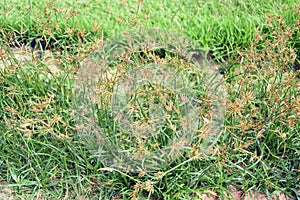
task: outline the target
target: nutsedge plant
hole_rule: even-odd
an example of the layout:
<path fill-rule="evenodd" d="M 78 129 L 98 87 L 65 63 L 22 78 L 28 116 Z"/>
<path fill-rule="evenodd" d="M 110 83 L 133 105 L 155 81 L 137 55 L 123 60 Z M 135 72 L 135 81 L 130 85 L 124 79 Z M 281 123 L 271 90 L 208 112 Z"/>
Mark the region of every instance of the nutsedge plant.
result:
<path fill-rule="evenodd" d="M 204 194 L 218 195 L 220 199 L 231 199 L 230 186 L 234 186 L 245 195 L 253 190 L 264 193 L 268 196 L 282 192 L 294 199 L 299 198 L 300 166 L 300 117 L 299 76 L 300 33 L 299 28 L 299 2 L 295 1 L 276 1 L 264 0 L 254 3 L 250 1 L 149 1 L 104 1 L 56 0 L 35 1 L 5 0 L 0 2 L 0 60 L 1 65 L 0 73 L 0 199 L 3 188 L 10 187 L 12 196 L 18 199 L 129 199 L 201 199 Z M 206 156 L 200 156 L 204 150 L 200 144 L 206 131 L 205 118 L 209 118 L 211 103 L 208 99 L 206 83 L 200 82 L 195 86 L 204 108 L 198 112 L 203 116 L 202 127 L 193 140 L 186 152 L 177 151 L 187 144 L 185 140 L 174 141 L 169 149 L 170 157 L 177 155 L 168 166 L 156 165 L 151 173 L 142 169 L 136 173 L 110 168 L 104 165 L 101 159 L 97 159 L 78 135 L 72 102 L 74 79 L 79 67 L 89 63 L 82 63 L 83 59 L 105 40 L 125 30 L 130 30 L 140 27 L 156 27 L 177 30 L 191 37 L 206 48 L 212 49 L 216 58 L 222 58 L 228 62 L 219 65 L 233 65 L 228 71 L 224 66 L 224 79 L 228 94 L 225 121 L 222 133 L 211 153 Z M 166 124 L 167 130 L 165 135 L 155 135 L 149 139 L 140 135 L 134 138 L 123 133 L 112 137 L 116 145 L 122 143 L 127 148 L 141 157 L 145 156 L 148 152 L 158 150 L 169 137 L 177 134 L 176 126 L 189 126 L 188 122 L 180 124 L 178 121 L 177 102 L 169 103 L 173 98 L 171 91 L 165 91 L 165 95 L 156 96 L 173 116 Z M 168 57 L 162 59 L 150 53 L 141 59 L 127 53 L 117 67 L 120 75 L 130 69 L 130 65 L 142 65 L 149 61 L 164 65 L 168 62 L 194 77 L 188 66 L 178 58 Z M 143 105 L 133 101 L 132 107 L 136 110 L 131 116 L 141 123 L 147 122 L 150 110 L 146 100 L 152 95 L 161 94 L 162 88 L 148 85 L 143 93 L 136 93 L 140 99 L 146 98 Z M 108 108 L 112 87 L 114 80 L 107 76 L 98 89 L 103 98 L 102 106 Z M 51 57 L 62 72 L 54 75 L 48 70 L 49 63 L 33 54 L 39 51 L 52 51 Z M 27 46 L 32 58 L 21 63 L 9 49 L 18 49 L 23 45 Z M 107 121 L 107 113 L 104 109 L 98 113 L 98 120 L 108 127 L 109 132 L 118 129 L 112 121 Z M 42 50 L 30 43 L 34 40 L 38 44 L 46 43 Z M 128 57 L 136 59 L 126 63 Z M 117 72 L 112 70 L 110 75 Z"/>
<path fill-rule="evenodd" d="M 252 181 L 261 189 L 270 187 L 274 189 L 279 189 L 287 183 L 278 177 L 283 177 L 296 184 L 299 180 L 299 175 L 300 159 L 299 155 L 300 143 L 299 136 L 300 124 L 299 101 L 300 97 L 299 86 L 300 81 L 298 76 L 299 72 L 295 71 L 293 66 L 297 64 L 297 53 L 300 49 L 296 49 L 291 42 L 295 34 L 299 34 L 299 21 L 293 26 L 287 26 L 283 18 L 277 15 L 266 15 L 266 25 L 263 27 L 258 27 L 253 41 L 247 49 L 238 51 L 238 55 L 236 61 L 239 67 L 235 67 L 233 74 L 230 84 L 228 84 L 228 90 L 230 99 L 227 106 L 226 129 L 230 135 L 231 142 L 224 151 L 225 162 L 230 173 L 234 174 L 234 168 L 244 169 L 246 173 L 251 173 Z M 240 188 L 246 187 L 245 182 L 241 182 Z M 280 166 L 286 167 L 276 170 L 274 169 Z"/>

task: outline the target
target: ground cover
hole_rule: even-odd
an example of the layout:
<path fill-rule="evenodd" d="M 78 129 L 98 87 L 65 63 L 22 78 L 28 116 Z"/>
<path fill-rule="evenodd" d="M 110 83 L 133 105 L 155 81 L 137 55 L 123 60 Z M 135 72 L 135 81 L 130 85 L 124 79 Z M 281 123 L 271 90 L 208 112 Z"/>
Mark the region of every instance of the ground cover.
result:
<path fill-rule="evenodd" d="M 154 1 L 122 1 L 118 2 L 82 1 L 25 1 L 7 0 L 0 3 L 1 64 L 0 79 L 0 166 L 1 198 L 30 199 L 180 199 L 203 199 L 262 198 L 299 199 L 299 193 L 300 105 L 299 92 L 299 17 L 299 3 L 294 1 L 276 2 L 266 0 L 254 3 L 249 1 L 167 1 L 162 3 Z M 199 94 L 204 103 L 202 123 L 199 132 L 191 142 L 188 150 L 172 161 L 170 165 L 155 166 L 152 171 L 141 170 L 138 174 L 107 166 L 107 162 L 95 157 L 78 132 L 73 107 L 74 84 L 80 68 L 87 63 L 88 56 L 104 42 L 125 31 L 139 30 L 139 28 L 157 28 L 176 31 L 192 39 L 210 53 L 223 78 L 223 85 L 228 95 L 226 102 L 226 110 L 220 136 L 210 153 L 203 155 L 202 141 L 198 139 L 205 131 L 205 123 L 209 116 L 210 99 L 204 83 L 200 81 Z M 150 60 L 164 65 L 164 59 L 175 65 L 184 61 L 171 54 L 162 57 L 160 52 L 146 52 L 147 56 L 130 62 L 140 64 Z M 138 147 L 142 150 L 155 142 L 164 143 L 165 137 L 159 137 L 144 145 L 137 142 L 130 150 Z M 120 69 L 126 68 L 128 64 L 123 60 L 119 64 Z M 100 113 L 100 121 L 108 119 Z M 117 137 L 125 140 L 128 135 Z"/>

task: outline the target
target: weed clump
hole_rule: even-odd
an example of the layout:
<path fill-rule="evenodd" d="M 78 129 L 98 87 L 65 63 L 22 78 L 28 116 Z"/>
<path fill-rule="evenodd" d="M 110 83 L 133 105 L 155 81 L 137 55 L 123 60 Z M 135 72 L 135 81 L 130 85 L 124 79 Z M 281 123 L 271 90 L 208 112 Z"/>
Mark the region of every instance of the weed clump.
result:
<path fill-rule="evenodd" d="M 228 170 L 233 173 L 234 168 L 242 169 L 252 174 L 252 183 L 261 189 L 266 189 L 271 188 L 276 191 L 288 183 L 291 188 L 299 182 L 300 152 L 299 153 L 300 145 L 299 134 L 300 126 L 300 104 L 299 79 L 293 68 L 297 62 L 297 50 L 291 43 L 299 28 L 299 22 L 297 22 L 293 28 L 286 25 L 284 20 L 281 16 L 273 15 L 266 15 L 266 25 L 261 29 L 257 28 L 255 38 L 247 50 L 239 51 L 235 61 L 239 67 L 232 68 L 231 73 L 231 78 L 227 77 L 228 81 L 232 81 L 228 86 L 229 102 L 228 100 L 226 123 L 231 140 L 227 147 L 224 162 L 228 163 Z M 242 182 L 240 188 L 247 187 L 245 182 Z M 263 33 L 267 30 L 268 33 Z"/>

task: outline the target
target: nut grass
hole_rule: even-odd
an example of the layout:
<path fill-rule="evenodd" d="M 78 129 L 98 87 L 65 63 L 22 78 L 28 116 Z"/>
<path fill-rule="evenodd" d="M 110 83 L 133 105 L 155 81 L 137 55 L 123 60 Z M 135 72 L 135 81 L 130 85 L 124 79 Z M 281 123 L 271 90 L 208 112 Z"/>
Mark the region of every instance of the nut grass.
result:
<path fill-rule="evenodd" d="M 167 199 L 195 199 L 207 194 L 216 194 L 222 199 L 230 199 L 230 186 L 233 185 L 245 195 L 253 190 L 264 193 L 269 197 L 283 192 L 292 199 L 299 198 L 300 166 L 299 157 L 300 151 L 299 124 L 299 73 L 295 70 L 299 63 L 299 8 L 296 1 L 275 2 L 264 0 L 255 4 L 247 1 L 213 1 L 208 3 L 201 1 L 168 1 L 161 3 L 153 1 L 88 2 L 84 1 L 23 1 L 7 0 L 0 3 L 0 32 L 1 36 L 0 59 L 4 66 L 0 72 L 0 182 L 14 191 L 13 196 L 18 199 L 122 199 L 130 198 Z M 211 49 L 214 57 L 220 61 L 228 94 L 224 131 L 210 155 L 203 157 L 198 156 L 203 150 L 197 143 L 199 138 L 195 138 L 193 147 L 186 153 L 174 160 L 170 166 L 164 167 L 157 166 L 155 172 L 134 174 L 107 167 L 91 155 L 83 141 L 77 134 L 72 106 L 74 78 L 85 57 L 106 39 L 124 31 L 141 27 L 156 27 L 178 30 L 194 39 L 206 49 Z M 22 63 L 11 53 L 8 47 L 16 48 L 24 45 L 33 48 L 32 58 Z M 61 71 L 57 74 L 51 73 L 46 62 L 34 53 L 52 50 L 52 57 Z M 174 143 L 175 150 L 181 143 Z M 40 46 L 31 43 L 35 39 Z M 144 147 L 137 142 L 135 147 Z"/>

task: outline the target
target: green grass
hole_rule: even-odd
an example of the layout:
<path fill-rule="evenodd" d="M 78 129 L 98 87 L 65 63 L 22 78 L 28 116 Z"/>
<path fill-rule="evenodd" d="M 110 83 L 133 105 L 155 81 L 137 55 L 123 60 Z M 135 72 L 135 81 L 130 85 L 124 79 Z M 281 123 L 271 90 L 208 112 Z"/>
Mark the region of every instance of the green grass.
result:
<path fill-rule="evenodd" d="M 90 42 L 99 39 L 103 33 L 105 37 L 110 37 L 119 33 L 124 30 L 130 30 L 134 28 L 157 27 L 181 31 L 196 40 L 204 47 L 214 50 L 222 55 L 228 55 L 238 47 L 245 47 L 249 44 L 253 37 L 255 26 L 263 26 L 265 19 L 265 14 L 269 13 L 272 14 L 276 13 L 288 18 L 288 23 L 294 24 L 296 19 L 296 14 L 289 9 L 295 7 L 296 1 L 272 2 L 268 0 L 254 2 L 242 1 L 215 1 L 211 2 L 199 1 L 167 1 L 163 3 L 148 1 L 142 3 L 132 2 L 125 3 L 121 1 L 113 3 L 96 1 L 54 1 L 50 2 L 46 1 L 9 1 L 1 2 L 1 32 L 11 38 L 12 33 L 19 37 L 24 34 L 27 38 L 40 37 L 53 38 L 57 41 L 58 45 L 65 46 L 71 43 L 74 45 L 81 42 L 81 39 L 86 42 Z"/>
<path fill-rule="evenodd" d="M 164 1 L 127 1 L 63 1 L 28 1 L 7 0 L 0 2 L 0 58 L 6 67 L 0 71 L 0 183 L 11 188 L 16 199 L 114 199 L 125 199 L 137 197 L 144 199 L 195 199 L 201 194 L 214 191 L 219 194 L 221 199 L 230 198 L 229 186 L 233 185 L 245 193 L 255 190 L 263 192 L 269 196 L 282 192 L 295 199 L 299 198 L 300 166 L 300 118 L 299 75 L 290 69 L 299 64 L 299 26 L 300 14 L 296 7 L 300 5 L 295 1 L 228 1 Z M 171 165 L 157 166 L 150 172 L 137 174 L 107 167 L 103 160 L 95 158 L 78 133 L 73 110 L 74 78 L 87 55 L 92 52 L 103 39 L 109 39 L 126 30 L 156 27 L 178 31 L 196 41 L 205 49 L 210 50 L 224 71 L 224 81 L 228 95 L 223 131 L 214 148 L 214 152 L 204 156 L 198 138 L 193 139 L 188 152 L 172 161 Z M 16 42 L 29 44 L 34 38 L 45 41 L 53 53 L 61 72 L 48 78 L 50 71 L 47 61 L 36 58 L 19 64 L 13 54 L 7 53 L 7 46 Z M 162 142 L 174 132 L 167 130 L 165 137 L 152 138 L 144 146 L 137 142 L 133 144 L 134 148 L 145 148 L 156 142 Z M 118 139 L 126 139 L 127 135 L 119 135 L 109 137 L 117 144 L 122 144 Z M 205 86 L 199 88 L 199 93 L 206 98 Z M 109 130 L 116 131 L 115 125 L 108 122 Z M 100 115 L 100 121 L 108 119 Z M 270 24 L 265 18 L 270 15 Z M 279 15 L 280 19 L 271 15 Z"/>

